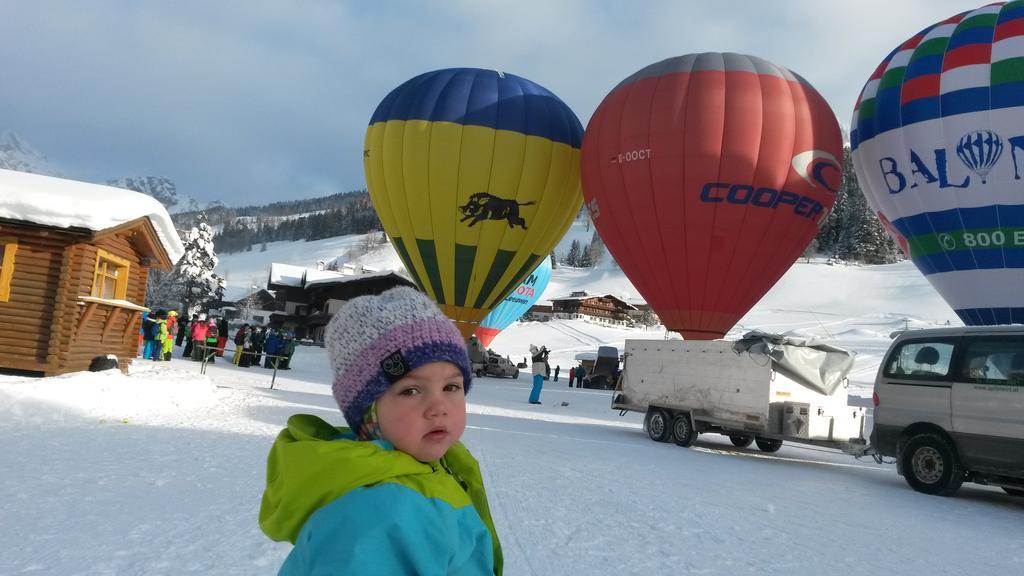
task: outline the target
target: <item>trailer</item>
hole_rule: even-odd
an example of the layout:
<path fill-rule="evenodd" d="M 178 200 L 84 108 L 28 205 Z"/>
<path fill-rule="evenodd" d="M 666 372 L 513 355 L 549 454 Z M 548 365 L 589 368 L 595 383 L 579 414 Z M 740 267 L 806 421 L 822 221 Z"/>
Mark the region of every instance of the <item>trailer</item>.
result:
<path fill-rule="evenodd" d="M 856 456 L 871 454 L 864 436 L 864 408 L 847 405 L 846 377 L 853 363 L 853 353 L 821 342 L 752 331 L 738 341 L 629 340 L 625 342 L 624 365 L 612 396 L 612 408 L 623 414 L 630 411 L 645 413 L 644 428 L 652 440 L 688 446 L 702 433 L 716 433 L 728 436 L 734 446 L 745 447 L 754 442 L 764 452 L 776 452 L 785 441 L 838 449 Z"/>

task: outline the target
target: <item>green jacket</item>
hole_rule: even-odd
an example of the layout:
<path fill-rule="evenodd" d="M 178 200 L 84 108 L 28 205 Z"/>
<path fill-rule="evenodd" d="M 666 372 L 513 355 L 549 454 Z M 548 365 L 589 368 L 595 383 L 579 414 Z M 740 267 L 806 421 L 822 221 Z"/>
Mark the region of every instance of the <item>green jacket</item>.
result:
<path fill-rule="evenodd" d="M 316 416 L 299 414 L 289 418 L 288 427 L 280 432 L 268 456 L 267 481 L 259 516 L 260 528 L 272 539 L 296 544 L 279 573 L 284 574 L 502 574 L 502 553 L 489 511 L 487 499 L 477 462 L 461 443 L 454 444 L 439 462 L 423 463 L 383 441 L 358 441 L 347 428 L 334 427 Z"/>

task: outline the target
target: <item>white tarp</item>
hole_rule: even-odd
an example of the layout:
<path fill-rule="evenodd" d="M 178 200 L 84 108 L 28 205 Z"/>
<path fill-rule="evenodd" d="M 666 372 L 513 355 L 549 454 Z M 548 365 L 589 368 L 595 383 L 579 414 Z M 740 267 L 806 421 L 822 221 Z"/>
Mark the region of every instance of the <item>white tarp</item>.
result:
<path fill-rule="evenodd" d="M 102 231 L 142 217 L 148 217 L 173 265 L 184 255 L 184 247 L 171 219 L 163 205 L 153 197 L 137 192 L 119 188 L 23 172 L 0 169 L 0 218 L 24 221 L 61 228 L 81 228 L 93 231 Z"/>

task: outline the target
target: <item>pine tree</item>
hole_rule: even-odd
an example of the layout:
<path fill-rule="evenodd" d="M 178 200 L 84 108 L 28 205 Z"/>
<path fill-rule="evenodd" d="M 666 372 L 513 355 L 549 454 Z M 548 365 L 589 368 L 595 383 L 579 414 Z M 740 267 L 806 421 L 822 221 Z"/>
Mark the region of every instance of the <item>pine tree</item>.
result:
<path fill-rule="evenodd" d="M 215 301 L 223 299 L 224 280 L 212 272 L 218 263 L 213 242 L 213 232 L 206 220 L 205 213 L 200 213 L 196 218 L 195 223 L 185 239 L 185 253 L 172 272 L 178 276 L 181 289 L 180 296 L 183 312 L 187 316 L 199 312 Z"/>
<path fill-rule="evenodd" d="M 587 248 L 583 250 L 578 263 L 578 267 L 584 268 L 588 268 L 594 266 L 594 261 L 593 257 L 591 253 L 591 247 L 588 246 Z"/>
<path fill-rule="evenodd" d="M 578 240 L 574 239 L 571 243 L 567 255 L 563 258 L 562 262 L 565 266 L 572 267 L 578 267 L 581 254 L 580 253 L 580 244 Z"/>

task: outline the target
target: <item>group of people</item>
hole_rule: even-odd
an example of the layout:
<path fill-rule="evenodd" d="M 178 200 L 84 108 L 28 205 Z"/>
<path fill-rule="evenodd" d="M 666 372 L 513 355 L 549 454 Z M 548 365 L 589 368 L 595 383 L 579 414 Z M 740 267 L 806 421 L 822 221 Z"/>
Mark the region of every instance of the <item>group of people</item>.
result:
<path fill-rule="evenodd" d="M 177 312 L 173 310 L 169 311 L 161 309 L 154 313 L 144 313 L 140 337 L 142 345 L 141 357 L 155 361 L 170 361 L 174 336 L 178 330 L 177 321 Z"/>
<path fill-rule="evenodd" d="M 263 326 L 245 324 L 237 330 L 233 338 L 235 349 L 232 362 L 239 367 L 259 366 L 265 353 L 264 368 L 276 368 L 285 370 L 290 369 L 290 362 L 295 350 L 295 340 L 292 333 Z"/>
<path fill-rule="evenodd" d="M 584 379 L 586 376 L 586 371 L 582 364 L 574 368 L 569 368 L 569 381 L 568 386 L 571 388 L 575 382 L 578 388 L 582 388 Z"/>
<path fill-rule="evenodd" d="M 209 317 L 199 312 L 179 321 L 176 311 L 159 310 L 154 313 L 144 313 L 140 337 L 142 348 L 140 356 L 144 359 L 170 361 L 173 345 L 184 346 L 182 356 L 197 361 L 215 362 L 216 358 L 224 356 L 230 329 L 225 317 Z M 292 332 L 268 327 L 245 324 L 235 332 L 233 339 L 236 348 L 232 360 L 234 364 L 243 367 L 259 366 L 265 355 L 265 368 L 289 369 L 291 358 L 295 350 L 295 340 Z"/>

